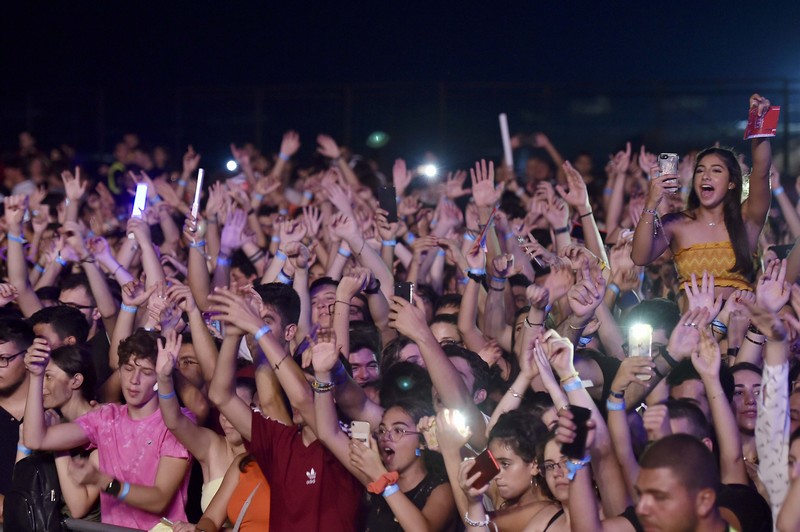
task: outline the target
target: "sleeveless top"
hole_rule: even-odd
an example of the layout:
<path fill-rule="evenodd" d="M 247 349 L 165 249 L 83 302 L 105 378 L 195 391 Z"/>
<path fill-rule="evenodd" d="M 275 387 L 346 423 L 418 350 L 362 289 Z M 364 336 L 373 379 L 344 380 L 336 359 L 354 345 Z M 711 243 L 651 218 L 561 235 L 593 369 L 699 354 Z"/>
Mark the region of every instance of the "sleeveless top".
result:
<path fill-rule="evenodd" d="M 201 488 L 201 510 L 205 512 L 214 496 L 218 490 L 222 482 L 224 477 L 219 477 L 219 478 L 211 480 L 203 484 Z"/>
<path fill-rule="evenodd" d="M 732 245 L 730 241 L 708 243 L 696 244 L 680 250 L 674 254 L 674 262 L 678 275 L 678 279 L 682 289 L 684 282 L 691 282 L 691 274 L 695 274 L 699 282 L 705 270 L 715 278 L 714 284 L 718 287 L 730 287 L 741 290 L 753 291 L 752 283 L 743 274 L 731 270 L 735 265 L 736 259 Z"/>
<path fill-rule="evenodd" d="M 393 531 L 402 532 L 403 530 L 399 523 L 397 522 L 391 509 L 382 495 L 369 494 L 370 500 L 370 505 L 365 532 L 376 532 Z M 428 474 L 419 484 L 407 492 L 403 492 L 406 496 L 419 510 L 423 509 L 432 491 L 441 484 L 449 482 L 441 477 Z"/>
<path fill-rule="evenodd" d="M 227 507 L 227 516 L 230 523 L 235 523 L 248 497 L 256 490 L 254 495 L 243 517 L 240 530 L 263 531 L 269 530 L 270 506 L 270 487 L 255 459 L 245 466 L 245 471 L 239 473 L 239 481 L 229 500 Z"/>

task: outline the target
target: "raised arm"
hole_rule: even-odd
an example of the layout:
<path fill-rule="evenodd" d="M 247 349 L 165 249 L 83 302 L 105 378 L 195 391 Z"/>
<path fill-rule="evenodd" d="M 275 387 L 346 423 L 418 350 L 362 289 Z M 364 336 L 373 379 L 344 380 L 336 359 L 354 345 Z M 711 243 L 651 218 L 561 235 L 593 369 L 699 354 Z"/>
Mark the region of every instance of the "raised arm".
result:
<path fill-rule="evenodd" d="M 770 187 L 769 174 L 772 163 L 772 152 L 769 138 L 754 138 L 752 142 L 752 166 L 749 181 L 750 190 L 748 198 L 742 205 L 742 215 L 749 222 L 760 228 L 764 226 L 770 206 Z M 759 116 L 763 116 L 770 107 L 770 101 L 758 94 L 753 94 L 750 98 L 750 109 L 755 108 Z"/>
<path fill-rule="evenodd" d="M 27 268 L 24 253 L 23 223 L 24 213 L 27 207 L 27 198 L 22 195 L 4 197 L 3 201 L 5 208 L 5 219 L 7 226 L 7 264 L 9 281 L 16 289 L 18 294 L 17 301 L 24 316 L 29 317 L 42 308 L 42 304 L 36 295 L 29 281 Z"/>

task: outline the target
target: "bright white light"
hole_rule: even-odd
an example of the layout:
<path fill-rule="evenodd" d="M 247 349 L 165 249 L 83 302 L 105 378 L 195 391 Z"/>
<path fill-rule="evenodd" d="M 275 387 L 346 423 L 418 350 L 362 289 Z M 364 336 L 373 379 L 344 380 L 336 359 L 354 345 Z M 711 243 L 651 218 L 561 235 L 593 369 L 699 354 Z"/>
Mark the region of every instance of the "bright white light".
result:
<path fill-rule="evenodd" d="M 232 172 L 236 170 L 238 166 L 235 160 L 229 160 L 226 164 L 226 166 L 227 170 Z"/>
<path fill-rule="evenodd" d="M 421 165 L 418 169 L 419 173 L 429 178 L 433 178 L 438 175 L 438 171 L 437 167 L 433 164 L 429 164 Z"/>

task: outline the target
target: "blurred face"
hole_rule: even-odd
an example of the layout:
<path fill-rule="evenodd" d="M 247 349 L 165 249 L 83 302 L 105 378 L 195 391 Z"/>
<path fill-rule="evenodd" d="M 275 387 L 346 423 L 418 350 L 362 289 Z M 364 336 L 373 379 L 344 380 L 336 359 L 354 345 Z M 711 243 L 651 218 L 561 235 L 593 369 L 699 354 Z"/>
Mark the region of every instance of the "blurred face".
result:
<path fill-rule="evenodd" d="M 800 391 L 793 393 L 790 397 L 790 412 L 791 426 L 790 433 L 795 431 L 798 428 L 800 428 Z"/>
<path fill-rule="evenodd" d="M 416 432 L 416 423 L 404 410 L 398 407 L 392 407 L 385 412 L 378 433 L 377 442 L 382 460 L 387 470 L 402 473 L 422 458 L 416 456 L 416 450 L 422 447 L 419 436 Z M 383 435 L 379 434 L 384 431 Z"/>
<path fill-rule="evenodd" d="M 22 349 L 13 342 L 5 342 L 0 344 L 0 376 L 0 397 L 7 397 L 13 394 L 25 381 L 27 375 L 24 363 L 24 356 L 27 349 Z"/>
<path fill-rule="evenodd" d="M 353 297 L 350 302 L 349 311 L 349 317 L 350 321 L 363 321 L 367 312 L 366 305 L 363 300 L 357 297 Z"/>
<path fill-rule="evenodd" d="M 239 268 L 231 268 L 230 272 L 231 278 L 237 285 L 241 287 L 246 285 L 251 284 L 256 280 L 256 276 L 248 276 L 243 273 Z"/>
<path fill-rule="evenodd" d="M 431 324 L 430 328 L 438 343 L 443 344 L 451 343 L 461 345 L 462 343 L 462 339 L 457 326 L 449 323 L 439 322 Z"/>
<path fill-rule="evenodd" d="M 379 367 L 376 356 L 369 348 L 365 347 L 350 353 L 348 360 L 351 366 L 353 378 L 360 386 L 376 381 L 379 376 Z"/>
<path fill-rule="evenodd" d="M 192 344 L 182 344 L 178 354 L 177 367 L 182 376 L 194 386 L 199 389 L 204 385 L 204 381 L 196 355 Z"/>
<path fill-rule="evenodd" d="M 57 408 L 61 408 L 71 399 L 79 384 L 74 377 L 68 375 L 51 360 L 48 364 L 45 370 L 43 386 L 43 404 L 45 409 Z"/>
<path fill-rule="evenodd" d="M 525 173 L 529 181 L 534 181 L 536 182 L 548 179 L 550 171 L 548 166 L 545 162 L 535 158 L 527 159 Z"/>
<path fill-rule="evenodd" d="M 233 426 L 221 412 L 219 415 L 219 422 L 227 441 L 233 446 L 241 445 L 243 442 L 241 435 Z M 237 396 L 248 405 L 251 405 L 253 401 L 253 395 L 249 388 L 243 387 L 237 387 L 236 392 Z"/>
<path fill-rule="evenodd" d="M 126 363 L 120 366 L 120 374 L 122 391 L 127 403 L 131 406 L 136 407 L 142 407 L 155 398 L 156 394 L 153 388 L 156 383 L 156 374 L 154 364 L 148 359 L 132 356 Z"/>
<path fill-rule="evenodd" d="M 756 423 L 758 399 L 761 392 L 761 376 L 754 372 L 746 370 L 736 371 L 734 375 L 735 386 L 733 400 L 733 407 L 734 411 L 740 431 L 750 434 L 754 433 Z"/>
<path fill-rule="evenodd" d="M 709 154 L 702 158 L 696 166 L 693 185 L 694 189 L 700 200 L 701 205 L 706 206 L 712 206 L 720 204 L 723 201 L 729 190 L 734 188 L 734 184 L 730 182 L 730 174 L 726 165 L 721 157 L 715 154 Z"/>
<path fill-rule="evenodd" d="M 60 293 L 59 299 L 61 303 L 79 310 L 86 318 L 88 323 L 92 325 L 99 317 L 95 303 L 87 292 L 83 286 L 65 290 Z"/>
<path fill-rule="evenodd" d="M 558 501 L 562 503 L 568 501 L 569 495 L 569 481 L 567 477 L 566 463 L 567 459 L 561 452 L 559 444 L 554 440 L 550 440 L 545 447 L 543 468 L 546 482 L 551 492 Z"/>
<path fill-rule="evenodd" d="M 500 472 L 492 481 L 496 486 L 499 494 L 504 500 L 517 499 L 531 488 L 531 478 L 536 475 L 537 469 L 534 462 L 525 462 L 506 441 L 496 438 L 489 442 L 489 448 L 500 467 Z"/>
<path fill-rule="evenodd" d="M 800 439 L 795 439 L 790 446 L 788 462 L 790 478 L 794 481 L 800 474 L 797 470 L 800 463 Z"/>
<path fill-rule="evenodd" d="M 526 287 L 522 286 L 512 286 L 511 289 L 514 299 L 515 309 L 518 310 L 528 305 L 528 301 L 526 295 Z"/>
<path fill-rule="evenodd" d="M 318 324 L 322 327 L 332 327 L 331 311 L 330 307 L 335 304 L 336 296 L 336 288 L 331 285 L 326 285 L 316 289 L 311 296 L 311 316 L 312 324 Z"/>
<path fill-rule="evenodd" d="M 474 390 L 475 382 L 475 377 L 469 364 L 466 359 L 458 356 L 454 356 L 452 357 L 448 357 L 449 360 L 458 372 L 468 391 L 473 394 L 473 400 L 477 403 L 481 402 L 486 396 L 478 397 L 477 398 Z M 432 396 L 435 410 L 438 412 L 442 410 L 446 406 L 442 403 L 440 395 L 434 385 L 432 388 Z"/>
<path fill-rule="evenodd" d="M 46 339 L 50 345 L 51 349 L 55 349 L 64 345 L 64 340 L 56 332 L 51 324 L 47 323 L 40 323 L 33 326 L 33 329 L 36 336 Z"/>
<path fill-rule="evenodd" d="M 641 495 L 635 511 L 646 531 L 673 532 L 696 530 L 698 518 L 695 511 L 696 496 L 684 487 L 670 469 L 666 468 L 647 469 L 642 467 L 636 483 L 636 491 Z"/>
<path fill-rule="evenodd" d="M 704 387 L 701 380 L 695 379 L 691 379 L 671 388 L 670 391 L 670 397 L 677 399 L 690 399 L 701 409 L 708 420 L 711 420 L 710 409 Z"/>
<path fill-rule="evenodd" d="M 580 155 L 574 159 L 573 165 L 578 172 L 584 177 L 591 172 L 592 168 L 592 159 L 587 155 Z"/>
<path fill-rule="evenodd" d="M 426 366 L 421 354 L 418 346 L 414 343 L 410 343 L 401 349 L 399 353 L 399 360 L 413 363 L 425 368 Z"/>

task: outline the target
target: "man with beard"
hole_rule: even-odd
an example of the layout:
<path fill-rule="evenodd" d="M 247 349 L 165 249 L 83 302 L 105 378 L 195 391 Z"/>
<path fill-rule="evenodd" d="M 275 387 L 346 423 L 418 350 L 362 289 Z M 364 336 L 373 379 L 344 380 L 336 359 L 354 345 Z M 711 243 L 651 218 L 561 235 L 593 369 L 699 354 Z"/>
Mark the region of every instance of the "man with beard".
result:
<path fill-rule="evenodd" d="M 5 318 L 0 320 L 0 522 L 2 522 L 2 509 L 5 495 L 11 488 L 11 482 L 19 438 L 20 425 L 24 412 L 28 386 L 27 372 L 24 363 L 24 355 L 34 338 L 34 333 L 30 325 L 23 320 L 14 318 Z"/>

